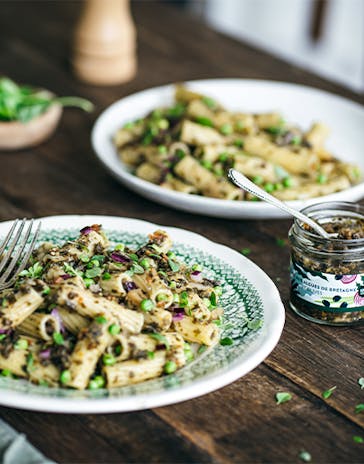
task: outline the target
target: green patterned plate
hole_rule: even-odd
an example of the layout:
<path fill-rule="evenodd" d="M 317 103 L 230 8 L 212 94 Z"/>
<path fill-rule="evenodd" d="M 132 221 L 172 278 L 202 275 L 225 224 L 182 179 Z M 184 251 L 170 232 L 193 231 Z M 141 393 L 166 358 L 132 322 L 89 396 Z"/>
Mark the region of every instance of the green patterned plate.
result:
<path fill-rule="evenodd" d="M 59 244 L 76 237 L 80 229 L 86 225 L 95 223 L 102 224 L 110 240 L 116 242 L 122 242 L 131 246 L 138 246 L 145 243 L 147 234 L 159 228 L 166 230 L 173 239 L 175 253 L 187 263 L 200 262 L 204 267 L 204 275 L 218 281 L 223 288 L 221 304 L 224 309 L 226 322 L 222 337 L 231 337 L 234 344 L 227 346 L 217 345 L 200 354 L 194 361 L 174 374 L 162 377 L 135 385 L 107 390 L 88 391 L 79 391 L 37 386 L 26 381 L 0 377 L 0 404 L 19 408 L 53 412 L 93 413 L 118 412 L 144 409 L 176 403 L 202 395 L 227 385 L 252 370 L 266 358 L 278 342 L 284 325 L 284 308 L 275 285 L 264 272 L 244 256 L 224 246 L 215 243 L 197 234 L 181 229 L 165 227 L 134 219 L 105 216 L 55 216 L 42 219 L 42 231 L 38 242 L 47 240 Z M 0 223 L 0 241 L 10 227 L 10 222 Z"/>

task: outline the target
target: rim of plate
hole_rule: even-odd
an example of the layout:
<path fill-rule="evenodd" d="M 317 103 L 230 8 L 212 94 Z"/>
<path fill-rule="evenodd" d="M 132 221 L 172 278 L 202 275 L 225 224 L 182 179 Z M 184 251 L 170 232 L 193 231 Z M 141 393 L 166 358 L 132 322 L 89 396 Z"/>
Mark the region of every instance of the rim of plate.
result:
<path fill-rule="evenodd" d="M 98 117 L 94 124 L 91 134 L 91 143 L 97 158 L 110 174 L 136 193 L 146 196 L 150 195 L 152 200 L 165 204 L 171 207 L 210 216 L 227 217 L 234 219 L 259 217 L 261 219 L 289 217 L 287 214 L 267 203 L 261 202 L 238 201 L 218 199 L 169 190 L 137 177 L 129 172 L 127 167 L 119 159 L 110 137 L 108 137 L 103 127 L 110 113 L 118 112 L 120 107 L 137 99 L 147 96 L 155 92 L 166 93 L 170 92 L 175 83 L 170 83 L 164 85 L 148 88 L 123 97 L 106 108 Z M 351 106 L 364 113 L 364 107 L 358 103 L 327 91 L 308 86 L 281 81 L 235 78 L 214 78 L 184 81 L 185 85 L 213 85 L 234 84 L 263 86 L 268 85 L 278 88 L 287 88 L 305 91 L 334 100 L 339 103 Z M 303 200 L 286 201 L 289 206 L 300 210 L 308 206 L 319 202 L 336 201 L 355 201 L 364 196 L 364 179 L 362 182 L 342 191 L 319 197 Z M 103 146 L 104 142 L 112 145 L 112 152 L 105 153 Z M 209 210 L 215 207 L 220 211 L 215 214 Z M 180 204 L 175 206 L 178 201 L 184 202 L 184 207 Z"/>
<path fill-rule="evenodd" d="M 252 343 L 257 344 L 257 349 L 241 364 L 238 357 L 230 364 L 212 374 L 208 374 L 197 380 L 192 380 L 190 384 L 157 393 L 133 395 L 117 398 L 97 398 L 83 399 L 47 397 L 4 389 L 0 390 L 0 405 L 44 412 L 69 413 L 71 408 L 72 413 L 88 414 L 93 413 L 110 413 L 134 411 L 164 406 L 178 403 L 201 396 L 228 385 L 253 370 L 270 354 L 277 344 L 283 330 L 285 319 L 285 310 L 277 288 L 273 282 L 265 272 L 249 259 L 230 248 L 212 241 L 201 235 L 184 229 L 160 225 L 147 221 L 124 217 L 96 215 L 60 215 L 37 218 L 34 222 L 42 221 L 42 231 L 49 229 L 76 228 L 87 223 L 101 223 L 106 231 L 110 228 L 123 230 L 136 232 L 137 229 L 144 233 L 150 228 L 162 228 L 172 234 L 183 234 L 187 238 L 178 240 L 189 243 L 197 242 L 196 248 L 199 248 L 199 243 L 214 247 L 214 251 L 218 251 L 218 257 L 223 260 L 225 256 L 231 256 L 239 259 L 244 266 L 244 275 L 240 269 L 235 268 L 240 274 L 247 278 L 258 292 L 261 299 L 264 312 L 264 321 L 262 329 Z M 0 232 L 5 232 L 13 221 L 0 222 Z M 251 273 L 256 279 L 252 283 Z M 247 350 L 251 349 L 248 344 Z M 126 228 L 128 222 L 130 227 Z"/>

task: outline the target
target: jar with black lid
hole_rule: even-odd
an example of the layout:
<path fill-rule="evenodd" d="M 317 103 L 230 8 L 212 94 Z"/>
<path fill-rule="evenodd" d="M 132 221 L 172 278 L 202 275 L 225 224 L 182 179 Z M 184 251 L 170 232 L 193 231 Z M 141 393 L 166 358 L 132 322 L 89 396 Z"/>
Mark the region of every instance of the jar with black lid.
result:
<path fill-rule="evenodd" d="M 364 319 L 364 208 L 357 204 L 346 202 L 329 202 L 312 205 L 301 211 L 316 221 L 330 234 L 330 238 L 321 237 L 300 221 L 296 220 L 290 230 L 289 235 L 291 246 L 291 256 L 290 275 L 291 279 L 290 306 L 298 314 L 307 319 L 318 323 L 337 326 L 363 323 Z"/>

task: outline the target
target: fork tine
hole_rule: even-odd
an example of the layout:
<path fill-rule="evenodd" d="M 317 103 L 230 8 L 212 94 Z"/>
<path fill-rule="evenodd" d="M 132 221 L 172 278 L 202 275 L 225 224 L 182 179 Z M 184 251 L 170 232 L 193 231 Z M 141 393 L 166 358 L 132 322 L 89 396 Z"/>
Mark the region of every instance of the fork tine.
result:
<path fill-rule="evenodd" d="M 5 238 L 0 248 L 0 256 L 1 256 L 5 249 L 15 229 L 15 228 L 19 221 L 19 219 L 16 219 L 13 223 L 11 228 Z"/>
<path fill-rule="evenodd" d="M 17 243 L 18 243 L 20 237 L 25 224 L 26 220 L 24 217 L 16 233 L 14 238 L 9 246 L 9 248 L 3 258 L 0 264 L 0 273 L 2 272 L 5 266 L 9 260 Z"/>
<path fill-rule="evenodd" d="M 23 252 L 25 248 L 32 229 L 34 220 L 32 219 L 31 219 L 27 230 L 20 244 L 18 244 L 18 247 L 8 266 L 6 270 L 0 278 L 0 283 L 1 283 L 5 282 L 8 277 L 11 273 L 16 265 L 19 258 Z"/>
<path fill-rule="evenodd" d="M 22 272 L 26 266 L 31 254 L 33 251 L 35 247 L 36 241 L 40 232 L 41 222 L 39 222 L 36 230 L 35 231 L 31 242 L 16 272 L 13 276 L 7 283 L 1 284 L 0 285 L 0 290 L 2 290 L 14 284 L 20 272 Z"/>

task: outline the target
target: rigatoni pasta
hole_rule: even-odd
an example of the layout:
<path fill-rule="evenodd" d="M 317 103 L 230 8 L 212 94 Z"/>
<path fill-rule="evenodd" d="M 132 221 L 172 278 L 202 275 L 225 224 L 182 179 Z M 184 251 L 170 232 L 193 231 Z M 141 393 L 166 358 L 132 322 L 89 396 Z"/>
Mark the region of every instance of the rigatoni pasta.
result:
<path fill-rule="evenodd" d="M 228 200 L 259 200 L 235 187 L 227 178 L 228 170 L 233 167 L 277 197 L 286 200 L 305 199 L 320 196 L 347 189 L 361 180 L 361 174 L 357 166 L 338 160 L 325 146 L 329 133 L 328 127 L 317 121 L 306 131 L 292 124 L 286 123 L 279 112 L 271 112 L 255 114 L 228 111 L 212 98 L 193 92 L 180 85 L 175 88 L 175 105 L 168 107 L 156 108 L 144 118 L 129 122 L 115 133 L 114 142 L 121 160 L 133 169 L 136 176 L 170 190 Z"/>
<path fill-rule="evenodd" d="M 81 229 L 79 237 L 59 247 L 49 243 L 43 244 L 34 251 L 27 267 L 18 277 L 13 288 L 5 290 L 0 296 L 0 369 L 4 375 L 24 378 L 43 386 L 82 389 L 110 388 L 141 382 L 158 376 L 171 374 L 191 360 L 192 348 L 189 344 L 193 342 L 196 353 L 200 345 L 210 346 L 218 342 L 223 309 L 217 305 L 222 289 L 203 276 L 198 264 L 190 267 L 178 260 L 172 249 L 172 240 L 166 232 L 158 230 L 151 234 L 145 245 L 135 250 L 120 243 L 111 248 L 99 224 Z"/>

